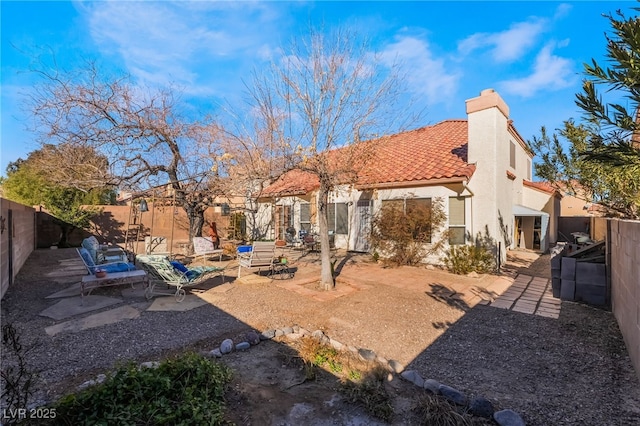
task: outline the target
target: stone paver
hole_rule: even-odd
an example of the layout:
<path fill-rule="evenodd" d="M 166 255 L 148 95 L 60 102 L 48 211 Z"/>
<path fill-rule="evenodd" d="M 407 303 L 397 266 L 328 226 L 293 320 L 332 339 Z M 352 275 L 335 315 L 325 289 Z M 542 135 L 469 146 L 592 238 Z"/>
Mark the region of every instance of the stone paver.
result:
<path fill-rule="evenodd" d="M 507 309 L 526 314 L 533 314 L 544 317 L 556 319 L 559 317 L 561 306 L 560 300 L 553 298 L 550 286 L 550 280 L 546 278 L 537 277 L 521 274 L 519 274 L 514 281 L 512 286 L 507 289 L 499 298 L 491 303 L 490 306 L 503 309 Z"/>

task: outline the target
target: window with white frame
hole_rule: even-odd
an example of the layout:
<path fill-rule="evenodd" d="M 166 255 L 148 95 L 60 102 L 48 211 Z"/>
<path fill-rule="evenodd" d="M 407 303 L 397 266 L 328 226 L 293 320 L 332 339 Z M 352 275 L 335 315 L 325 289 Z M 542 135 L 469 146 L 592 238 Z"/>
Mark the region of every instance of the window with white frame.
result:
<path fill-rule="evenodd" d="M 427 243 L 431 243 L 432 233 L 431 215 L 432 211 L 432 202 L 431 198 L 409 198 L 405 199 L 400 199 L 382 200 L 382 209 L 389 208 L 401 209 L 406 216 L 415 213 L 427 218 L 428 220 L 415 227 L 412 232 L 413 232 L 414 238 L 418 238 Z"/>
<path fill-rule="evenodd" d="M 300 229 L 304 231 L 311 232 L 311 224 L 310 203 L 301 203 L 300 206 Z"/>
<path fill-rule="evenodd" d="M 348 205 L 345 203 L 328 203 L 327 207 L 328 209 L 328 229 L 330 233 L 339 234 L 348 234 Z"/>
<path fill-rule="evenodd" d="M 456 245 L 465 244 L 466 240 L 465 202 L 465 197 L 449 197 L 449 245 Z"/>

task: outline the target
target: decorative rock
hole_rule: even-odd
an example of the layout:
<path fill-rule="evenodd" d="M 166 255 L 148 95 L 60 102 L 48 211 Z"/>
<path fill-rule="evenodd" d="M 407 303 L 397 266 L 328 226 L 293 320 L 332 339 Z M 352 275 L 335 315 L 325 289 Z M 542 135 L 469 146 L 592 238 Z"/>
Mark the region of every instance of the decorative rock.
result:
<path fill-rule="evenodd" d="M 96 381 L 94 380 L 90 380 L 81 384 L 76 388 L 79 390 L 83 390 L 87 388 L 96 384 Z"/>
<path fill-rule="evenodd" d="M 157 361 L 147 361 L 149 362 L 144 362 L 140 364 L 140 367 L 143 368 L 150 368 L 154 369 L 158 367 L 160 363 Z"/>
<path fill-rule="evenodd" d="M 441 395 L 451 402 L 452 402 L 458 405 L 467 405 L 467 397 L 461 392 L 454 388 L 441 384 L 438 389 Z"/>
<path fill-rule="evenodd" d="M 328 345 L 330 341 L 329 337 L 325 335 L 324 335 L 319 339 L 321 341 L 319 342 L 325 345 Z"/>
<path fill-rule="evenodd" d="M 491 402 L 485 398 L 481 397 L 476 397 L 471 400 L 469 404 L 469 410 L 472 415 L 488 418 L 491 418 L 494 413 L 494 408 Z"/>
<path fill-rule="evenodd" d="M 493 415 L 494 420 L 501 426 L 525 426 L 525 422 L 519 414 L 511 410 L 507 409 L 508 410 L 504 410 L 496 412 Z"/>
<path fill-rule="evenodd" d="M 288 334 L 286 335 L 287 339 L 292 340 L 298 340 L 303 337 L 302 334 L 293 332 L 295 333 Z"/>
<path fill-rule="evenodd" d="M 296 333 L 300 333 L 300 327 L 297 325 L 295 325 L 291 328 L 293 328 L 293 332 Z"/>
<path fill-rule="evenodd" d="M 222 354 L 219 348 L 218 348 L 211 350 L 207 355 L 213 358 L 221 358 L 222 356 Z"/>
<path fill-rule="evenodd" d="M 98 374 L 95 380 L 97 384 L 98 383 L 103 383 L 106 379 L 107 378 L 105 374 Z"/>
<path fill-rule="evenodd" d="M 338 350 L 342 350 L 344 347 L 344 345 L 338 341 L 331 339 L 330 338 L 329 343 L 334 349 Z"/>
<path fill-rule="evenodd" d="M 298 332 L 304 336 L 307 336 L 311 334 L 307 329 L 300 327 Z"/>
<path fill-rule="evenodd" d="M 424 387 L 424 380 L 419 373 L 415 370 L 406 370 L 401 373 L 401 377 L 406 380 L 414 384 L 419 387 Z"/>
<path fill-rule="evenodd" d="M 243 351 L 249 349 L 250 347 L 251 346 L 249 342 L 239 342 L 235 347 L 236 351 Z"/>
<path fill-rule="evenodd" d="M 437 381 L 433 379 L 426 379 L 424 383 L 424 389 L 436 395 L 440 394 L 440 392 L 439 388 L 441 384 Z"/>
<path fill-rule="evenodd" d="M 232 352 L 233 350 L 234 344 L 232 339 L 226 339 L 221 343 L 220 348 L 220 352 L 223 354 L 227 354 Z"/>
<path fill-rule="evenodd" d="M 278 329 L 276 330 L 275 331 L 275 337 L 280 337 L 284 335 L 284 332 L 282 330 Z"/>
<path fill-rule="evenodd" d="M 375 360 L 377 356 L 375 352 L 371 350 L 362 348 L 358 350 L 358 353 L 361 358 L 366 361 L 373 361 Z"/>
<path fill-rule="evenodd" d="M 316 331 L 312 332 L 312 337 L 318 339 L 322 339 L 323 336 L 324 338 L 324 332 L 321 330 L 314 330 Z"/>
<path fill-rule="evenodd" d="M 388 364 L 391 370 L 394 372 L 399 374 L 400 373 L 404 370 L 404 366 L 402 364 L 395 360 L 389 360 Z"/>
<path fill-rule="evenodd" d="M 294 331 L 292 327 L 286 327 L 282 329 L 282 331 L 285 335 L 293 333 Z"/>
<path fill-rule="evenodd" d="M 270 329 L 262 332 L 259 337 L 261 341 L 262 340 L 269 340 L 274 338 L 275 336 L 276 331 L 274 329 Z"/>
<path fill-rule="evenodd" d="M 245 337 L 247 342 L 248 342 L 252 345 L 256 345 L 260 343 L 260 338 L 258 334 L 254 331 L 249 331 L 246 335 Z"/>

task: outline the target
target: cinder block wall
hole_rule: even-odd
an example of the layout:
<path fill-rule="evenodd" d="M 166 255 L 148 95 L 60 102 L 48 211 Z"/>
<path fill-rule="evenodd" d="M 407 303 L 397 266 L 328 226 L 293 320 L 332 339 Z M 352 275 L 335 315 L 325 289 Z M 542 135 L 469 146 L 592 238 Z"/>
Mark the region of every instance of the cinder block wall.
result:
<path fill-rule="evenodd" d="M 0 239 L 0 258 L 1 262 L 0 271 L 0 297 L 3 297 L 13 279 L 18 273 L 28 257 L 34 249 L 35 245 L 35 211 L 33 208 L 4 199 L 0 197 L 0 228 L 2 228 Z"/>
<path fill-rule="evenodd" d="M 610 237 L 608 243 L 610 254 L 611 291 L 612 309 L 622 333 L 630 356 L 639 378 L 640 378 L 640 221 L 615 220 L 610 218 Z"/>

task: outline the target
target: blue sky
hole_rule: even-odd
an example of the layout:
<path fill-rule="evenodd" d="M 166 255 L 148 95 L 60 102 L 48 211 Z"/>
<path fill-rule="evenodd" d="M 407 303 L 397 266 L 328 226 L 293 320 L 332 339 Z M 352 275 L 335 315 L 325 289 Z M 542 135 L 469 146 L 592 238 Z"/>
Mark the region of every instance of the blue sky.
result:
<path fill-rule="evenodd" d="M 7 164 L 37 148 L 34 135 L 28 132 L 29 116 L 24 110 L 24 101 L 37 78 L 28 71 L 35 58 L 44 51 L 54 52 L 57 65 L 71 71 L 85 58 L 95 59 L 109 70 L 129 73 L 141 84 L 149 86 L 177 85 L 183 89 L 183 98 L 202 114 L 214 113 L 223 102 L 243 108 L 244 82 L 249 81 L 251 71 L 265 65 L 291 39 L 305 34 L 309 25 L 346 26 L 370 38 L 372 47 L 386 57 L 396 56 L 407 66 L 409 87 L 427 109 L 418 127 L 450 118 L 465 118 L 465 100 L 477 96 L 485 87 L 497 90 L 509 106 L 514 124 L 525 139 L 531 139 L 543 125 L 550 129 L 558 128 L 564 119 L 581 117 L 573 99 L 581 87 L 582 64 L 594 58 L 604 63 L 605 43 L 604 33 L 610 30 L 609 20 L 601 15 L 621 8 L 629 17 L 636 2 L 589 1 L 573 2 L 538 1 L 396 2 L 257 2 L 167 1 L 57 2 L 1 1 L 1 153 L 0 172 L 4 174 Z"/>

